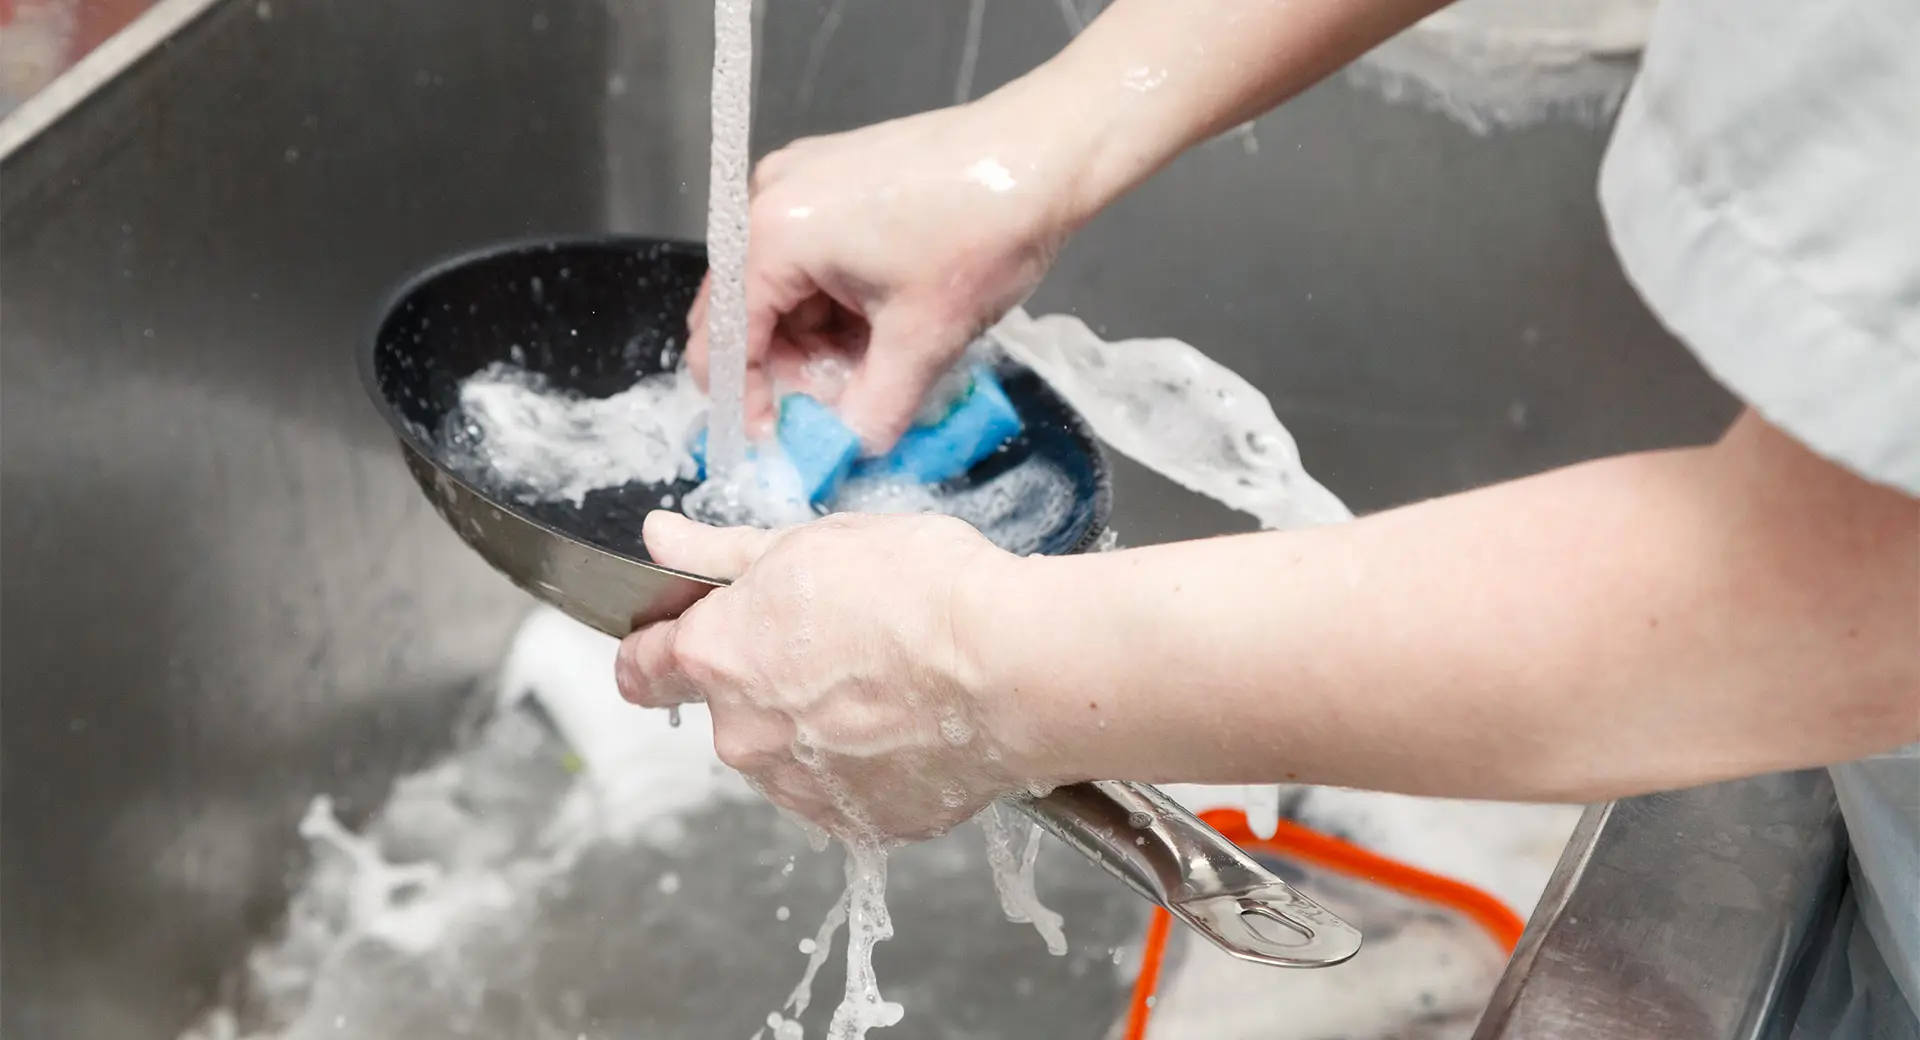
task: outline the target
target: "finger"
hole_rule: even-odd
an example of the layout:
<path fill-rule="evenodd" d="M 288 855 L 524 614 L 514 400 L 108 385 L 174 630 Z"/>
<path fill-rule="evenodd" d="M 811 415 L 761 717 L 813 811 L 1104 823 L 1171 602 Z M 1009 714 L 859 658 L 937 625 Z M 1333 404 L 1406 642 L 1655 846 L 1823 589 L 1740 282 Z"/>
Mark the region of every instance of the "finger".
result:
<path fill-rule="evenodd" d="M 782 180 L 795 168 L 797 159 L 816 145 L 820 139 L 816 137 L 798 139 L 765 156 L 755 166 L 749 181 L 749 195 L 751 199 Z"/>
<path fill-rule="evenodd" d="M 837 329 L 831 334 L 814 333 L 795 335 L 778 344 L 768 360 L 769 368 L 776 385 L 793 388 L 831 406 L 837 406 L 866 343 L 865 331 L 854 329 Z"/>
<path fill-rule="evenodd" d="M 797 304 L 782 320 L 782 331 L 789 337 L 796 338 L 823 331 L 833 321 L 836 304 L 831 297 L 823 293 L 816 293 Z"/>
<path fill-rule="evenodd" d="M 621 696 L 629 702 L 648 708 L 666 708 L 699 700 L 697 691 L 678 674 L 673 662 L 672 648 L 678 625 L 676 620 L 645 626 L 622 641 L 616 659 L 616 680 Z"/>
<path fill-rule="evenodd" d="M 750 200 L 757 199 L 761 193 L 779 181 L 790 170 L 792 145 L 768 154 L 755 165 L 749 178 L 748 190 Z"/>
<path fill-rule="evenodd" d="M 747 433 L 750 441 L 757 442 L 763 441 L 772 435 L 777 421 L 777 411 L 774 391 L 775 375 L 764 371 L 759 378 L 749 378 L 745 391 L 743 405 Z"/>
<path fill-rule="evenodd" d="M 774 388 L 766 359 L 773 349 L 783 318 L 819 292 L 811 279 L 799 266 L 756 268 L 755 254 L 750 252 L 747 288 L 747 324 L 744 343 L 743 404 L 748 421 L 756 427 L 770 426 Z M 768 235 L 757 255 L 776 253 L 783 248 L 777 236 Z"/>
<path fill-rule="evenodd" d="M 929 333 L 923 324 L 884 311 L 874 318 L 871 339 L 864 356 L 852 375 L 838 405 L 843 422 L 860 435 L 869 454 L 878 455 L 890 450 L 911 424 L 928 391 L 966 347 L 966 336 L 942 330 Z"/>
<path fill-rule="evenodd" d="M 693 521 L 678 513 L 666 510 L 656 510 L 648 515 L 643 526 L 644 542 L 653 559 L 663 566 L 719 580 L 735 580 L 743 573 L 780 538 L 779 532 L 747 527 L 717 528 Z"/>

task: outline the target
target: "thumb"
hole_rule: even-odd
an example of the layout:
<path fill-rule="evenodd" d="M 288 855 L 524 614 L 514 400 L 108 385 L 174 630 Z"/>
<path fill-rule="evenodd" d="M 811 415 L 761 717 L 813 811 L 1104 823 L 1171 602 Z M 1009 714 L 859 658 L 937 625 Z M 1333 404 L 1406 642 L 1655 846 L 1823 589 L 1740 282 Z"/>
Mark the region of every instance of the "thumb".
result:
<path fill-rule="evenodd" d="M 868 453 L 876 455 L 886 453 L 910 427 L 929 390 L 967 346 L 966 337 L 943 329 L 930 333 L 922 322 L 908 323 L 885 312 L 874 319 L 870 341 L 861 362 L 851 376 L 837 407 L 843 420 L 861 438 Z"/>
<path fill-rule="evenodd" d="M 712 579 L 730 581 L 737 579 L 779 539 L 779 532 L 749 527 L 718 528 L 699 523 L 670 510 L 656 510 L 647 516 L 643 529 L 644 542 L 653 560 L 663 566 Z"/>

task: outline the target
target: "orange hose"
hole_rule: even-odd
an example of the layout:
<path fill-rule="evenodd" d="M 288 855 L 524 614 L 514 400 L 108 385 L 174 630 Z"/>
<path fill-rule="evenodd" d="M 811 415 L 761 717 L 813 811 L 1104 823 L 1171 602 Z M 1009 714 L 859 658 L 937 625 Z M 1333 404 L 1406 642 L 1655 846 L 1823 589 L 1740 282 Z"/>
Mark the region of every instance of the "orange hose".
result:
<path fill-rule="evenodd" d="M 1130 999 L 1126 1037 L 1130 1040 L 1141 1040 L 1144 1036 L 1152 1008 L 1152 1002 L 1162 968 L 1172 924 L 1172 917 L 1165 909 L 1156 906 L 1150 921 L 1145 939 L 1141 969 Z"/>
<path fill-rule="evenodd" d="M 1472 886 L 1421 870 L 1283 819 L 1272 839 L 1255 837 L 1242 810 L 1220 809 L 1201 813 L 1201 818 L 1244 850 L 1278 854 L 1453 910 L 1477 924 L 1510 955 L 1525 928 L 1525 921 L 1497 898 Z M 1141 969 L 1131 994 L 1125 1040 L 1144 1040 L 1171 932 L 1172 917 L 1166 910 L 1155 907 L 1145 939 Z"/>

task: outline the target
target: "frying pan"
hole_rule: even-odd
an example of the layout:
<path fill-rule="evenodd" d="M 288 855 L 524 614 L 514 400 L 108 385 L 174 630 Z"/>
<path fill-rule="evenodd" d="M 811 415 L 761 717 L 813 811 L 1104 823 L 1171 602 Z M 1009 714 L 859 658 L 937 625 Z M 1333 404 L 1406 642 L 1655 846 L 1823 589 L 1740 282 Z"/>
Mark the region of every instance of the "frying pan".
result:
<path fill-rule="evenodd" d="M 707 266 L 699 244 L 661 239 L 600 236 L 502 244 L 442 262 L 410 279 L 394 294 L 358 355 L 364 386 L 396 434 L 407 466 L 437 510 L 466 543 L 517 586 L 590 626 L 615 637 L 678 614 L 724 582 L 665 568 L 650 560 L 640 534 L 645 515 L 693 489 L 691 481 L 597 489 L 578 502 L 541 500 L 492 472 L 451 433 L 462 381 L 499 362 L 522 366 L 558 390 L 602 399 L 677 365 L 688 311 Z M 1357 953 L 1362 937 L 1352 927 L 1292 888 L 1164 794 L 1141 783 L 1102 781 L 1066 787 L 1016 803 L 1044 827 L 1235 957 L 1278 966 L 1317 967 L 1340 963 Z M 1030 369 L 1002 360 L 999 374 L 1026 427 L 1021 437 L 959 481 L 979 482 L 1037 455 L 1065 474 L 1074 491 L 1074 507 L 1032 547 L 1051 555 L 1084 552 L 1098 541 L 1110 521 L 1111 491 L 1106 460 L 1079 416 Z"/>

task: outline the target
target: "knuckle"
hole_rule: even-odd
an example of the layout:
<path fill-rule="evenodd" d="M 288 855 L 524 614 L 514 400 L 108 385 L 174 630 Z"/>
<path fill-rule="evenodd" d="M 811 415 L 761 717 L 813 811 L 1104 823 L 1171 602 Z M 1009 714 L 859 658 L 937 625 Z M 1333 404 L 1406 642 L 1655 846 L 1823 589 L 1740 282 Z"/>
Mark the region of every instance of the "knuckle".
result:
<path fill-rule="evenodd" d="M 921 529 L 928 535 L 942 540 L 969 537 L 976 535 L 978 530 L 966 521 L 948 514 L 933 514 L 927 516 Z"/>
<path fill-rule="evenodd" d="M 675 633 L 669 648 L 669 653 L 675 670 L 696 686 L 704 687 L 720 675 L 722 650 L 705 626 L 693 622 L 695 615 L 689 614 Z"/>
<path fill-rule="evenodd" d="M 884 518 L 871 514 L 849 513 L 836 513 L 815 521 L 808 527 L 795 533 L 808 532 L 808 540 L 801 545 L 820 545 L 838 547 L 853 541 L 878 523 L 884 522 Z"/>
<path fill-rule="evenodd" d="M 715 753 L 722 763 L 731 769 L 744 773 L 751 772 L 760 759 L 759 748 L 755 742 L 730 729 L 716 729 L 714 736 Z"/>
<path fill-rule="evenodd" d="M 767 156 L 754 169 L 749 182 L 749 192 L 756 198 L 778 179 L 779 169 L 783 163 L 783 152 L 776 152 Z"/>
<path fill-rule="evenodd" d="M 808 139 L 800 139 L 766 155 L 754 168 L 749 180 L 749 193 L 757 195 L 780 181 L 792 168 L 798 154 L 805 149 Z"/>

